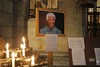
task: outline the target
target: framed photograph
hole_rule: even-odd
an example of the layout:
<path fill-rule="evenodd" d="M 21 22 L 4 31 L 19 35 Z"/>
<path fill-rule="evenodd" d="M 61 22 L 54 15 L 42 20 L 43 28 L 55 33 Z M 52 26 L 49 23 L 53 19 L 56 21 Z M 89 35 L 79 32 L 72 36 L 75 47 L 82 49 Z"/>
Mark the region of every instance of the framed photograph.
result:
<path fill-rule="evenodd" d="M 45 9 L 37 8 L 36 11 L 36 35 L 39 36 L 45 36 L 45 34 L 56 34 L 60 36 L 65 35 L 65 29 L 64 16 L 64 12 L 51 10 L 49 9 Z"/>

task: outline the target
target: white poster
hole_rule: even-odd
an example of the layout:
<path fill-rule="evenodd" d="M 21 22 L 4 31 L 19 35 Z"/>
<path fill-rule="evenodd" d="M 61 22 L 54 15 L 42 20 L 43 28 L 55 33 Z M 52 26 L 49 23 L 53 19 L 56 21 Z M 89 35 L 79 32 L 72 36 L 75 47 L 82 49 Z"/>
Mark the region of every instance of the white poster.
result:
<path fill-rule="evenodd" d="M 97 65 L 100 65 L 100 48 L 94 48 L 95 52 L 96 62 Z"/>
<path fill-rule="evenodd" d="M 58 36 L 53 34 L 49 34 L 51 35 L 48 34 L 46 35 L 45 35 L 46 47 L 46 51 L 56 51 L 57 49 L 57 44 Z"/>
<path fill-rule="evenodd" d="M 68 40 L 68 44 L 69 48 L 73 49 L 74 48 L 78 48 L 85 49 L 84 40 L 84 38 L 82 37 L 69 37 Z"/>
<path fill-rule="evenodd" d="M 84 50 L 85 49 L 78 49 L 74 48 L 76 49 L 72 49 L 72 57 L 73 65 L 86 65 L 85 57 Z"/>

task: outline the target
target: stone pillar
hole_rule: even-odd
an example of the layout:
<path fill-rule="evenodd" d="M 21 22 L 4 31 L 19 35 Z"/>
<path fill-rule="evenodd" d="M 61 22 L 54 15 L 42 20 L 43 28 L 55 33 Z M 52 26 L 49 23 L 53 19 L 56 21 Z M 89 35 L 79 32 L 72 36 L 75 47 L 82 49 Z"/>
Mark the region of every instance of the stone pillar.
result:
<path fill-rule="evenodd" d="M 13 0 L 14 4 L 13 6 L 13 10 L 14 18 L 13 17 L 14 20 L 13 25 L 13 29 L 14 33 L 13 31 L 14 37 L 13 35 L 14 39 L 13 37 L 14 41 L 13 47 L 15 48 L 20 47 L 20 45 L 22 41 L 22 37 L 24 36 L 26 40 L 26 44 L 27 42 L 27 23 L 29 11 L 29 0 Z"/>

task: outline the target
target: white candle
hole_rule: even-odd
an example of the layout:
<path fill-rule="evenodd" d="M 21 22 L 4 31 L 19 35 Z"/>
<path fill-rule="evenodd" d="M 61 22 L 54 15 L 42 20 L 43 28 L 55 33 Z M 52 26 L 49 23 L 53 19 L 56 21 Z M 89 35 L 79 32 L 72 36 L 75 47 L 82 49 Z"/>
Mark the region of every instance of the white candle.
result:
<path fill-rule="evenodd" d="M 9 44 L 7 42 L 6 47 L 6 58 L 9 58 Z"/>
<path fill-rule="evenodd" d="M 15 56 L 13 51 L 12 54 L 12 67 L 15 67 Z"/>
<path fill-rule="evenodd" d="M 25 55 L 25 50 L 26 46 L 25 42 L 25 38 L 24 37 L 22 38 L 23 44 L 21 45 L 22 49 L 22 53 L 24 57 Z"/>
<path fill-rule="evenodd" d="M 25 56 L 25 45 L 23 44 L 21 44 L 22 52 L 22 56 Z"/>
<path fill-rule="evenodd" d="M 31 60 L 31 65 L 32 67 L 35 63 L 34 59 L 35 61 L 34 54 L 31 58 L 32 62 Z"/>

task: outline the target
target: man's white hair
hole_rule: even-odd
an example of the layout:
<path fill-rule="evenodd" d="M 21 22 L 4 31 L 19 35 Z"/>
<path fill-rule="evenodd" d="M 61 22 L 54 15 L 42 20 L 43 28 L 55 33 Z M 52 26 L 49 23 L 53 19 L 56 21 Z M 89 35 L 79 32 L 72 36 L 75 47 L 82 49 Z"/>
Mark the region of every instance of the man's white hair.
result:
<path fill-rule="evenodd" d="M 56 17 L 54 13 L 47 13 L 46 18 L 47 21 L 49 16 L 53 16 L 55 20 L 56 18 Z"/>

